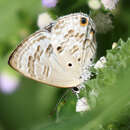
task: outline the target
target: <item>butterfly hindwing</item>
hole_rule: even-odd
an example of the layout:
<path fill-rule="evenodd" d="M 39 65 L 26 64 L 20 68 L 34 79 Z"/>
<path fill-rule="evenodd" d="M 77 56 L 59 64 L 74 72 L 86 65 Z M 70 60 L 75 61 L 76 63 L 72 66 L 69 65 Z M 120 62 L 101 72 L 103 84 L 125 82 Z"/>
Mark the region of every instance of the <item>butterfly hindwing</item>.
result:
<path fill-rule="evenodd" d="M 69 68 L 66 72 L 64 66 L 61 65 L 59 61 L 61 60 L 60 57 L 57 57 L 53 49 L 54 49 L 52 44 L 51 43 L 51 33 L 45 30 L 40 30 L 33 34 L 28 38 L 23 41 L 15 50 L 12 54 L 9 59 L 9 63 L 13 68 L 21 73 L 25 76 L 43 83 L 58 87 L 70 87 L 75 86 L 80 83 L 80 80 L 76 79 L 76 77 L 73 73 L 69 72 Z M 64 62 L 65 62 L 69 61 L 69 57 L 67 60 L 66 58 L 68 57 L 67 55 L 65 59 Z"/>

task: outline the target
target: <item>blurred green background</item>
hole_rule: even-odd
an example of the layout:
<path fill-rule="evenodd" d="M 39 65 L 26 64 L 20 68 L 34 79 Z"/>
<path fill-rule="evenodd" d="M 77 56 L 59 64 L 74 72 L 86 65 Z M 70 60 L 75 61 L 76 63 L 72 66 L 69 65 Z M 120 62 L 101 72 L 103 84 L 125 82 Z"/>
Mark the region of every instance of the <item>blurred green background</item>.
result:
<path fill-rule="evenodd" d="M 66 89 L 63 89 L 51 87 L 26 78 L 20 74 L 16 72 L 8 66 L 8 59 L 10 54 L 21 41 L 22 40 L 40 28 L 37 25 L 38 15 L 42 13 L 47 13 L 54 19 L 60 16 L 75 12 L 83 12 L 89 14 L 95 22 L 97 28 L 97 32 L 96 37 L 98 45 L 97 55 L 97 59 L 106 54 L 106 50 L 111 49 L 113 42 L 118 42 L 119 38 L 126 42 L 130 34 L 130 0 L 119 0 L 118 4 L 114 10 L 106 10 L 102 3 L 100 8 L 96 10 L 90 7 L 88 2 L 92 0 L 58 0 L 56 6 L 52 8 L 44 7 L 41 0 L 29 0 L 31 1 L 24 0 L 20 1 L 16 0 L 0 0 L 0 130 L 6 130 L 31 129 L 39 129 L 44 130 L 49 128 L 52 129 L 62 129 L 62 126 L 55 127 L 55 124 L 51 125 L 50 126 L 51 122 L 56 120 L 56 113 L 50 114 L 54 111 L 56 104 Z M 73 130 L 73 124 L 79 122 L 78 117 L 79 119 L 80 114 L 75 113 L 75 97 L 71 93 L 67 95 L 69 95 L 68 104 L 63 104 L 65 108 L 63 108 L 62 116 L 66 115 L 68 119 L 73 115 L 78 116 L 69 122 L 65 120 L 69 125 L 72 125 L 69 129 Z M 108 127 L 106 127 L 103 129 L 112 130 L 121 129 L 120 125 L 117 123 L 118 125 L 113 124 Z M 88 84 L 88 88 L 94 88 L 102 78 L 99 80 L 98 78 L 95 84 L 95 80 L 91 80 Z M 128 115 L 127 120 L 128 122 L 126 126 L 128 127 L 121 130 L 130 130 L 130 119 Z M 90 104 L 96 101 L 89 94 L 86 94 L 90 96 Z M 98 122 L 94 123 L 90 123 L 89 125 L 95 126 L 94 130 L 97 130 L 96 126 Z M 99 78 L 104 72 L 104 78 L 107 74 L 103 69 L 103 72 L 99 73 Z M 110 59 L 114 62 L 113 55 L 118 52 L 117 49 Z M 64 129 L 67 129 L 67 124 L 62 123 Z M 109 82 L 114 86 L 111 80 L 109 81 L 110 76 L 107 81 L 103 82 Z M 80 125 L 75 128 L 79 129 L 82 124 L 81 119 Z M 121 100 L 121 103 L 126 101 L 128 104 L 128 99 L 126 100 Z M 89 113 L 95 120 L 94 115 L 91 114 L 93 111 Z M 120 76 L 116 80 L 117 82 L 121 78 Z M 119 90 L 123 92 L 129 92 L 124 90 Z M 119 106 L 113 106 L 113 111 L 115 110 L 114 108 Z M 122 68 L 120 74 L 124 72 Z M 125 85 L 129 87 L 129 83 Z M 113 101 L 112 97 L 109 101 Z M 74 119 L 78 119 L 73 122 L 72 121 Z M 105 85 L 102 86 L 109 86 L 109 84 Z M 85 124 L 83 129 L 86 129 Z M 110 67 L 111 63 L 107 66 Z M 122 83 L 126 80 L 124 80 L 120 83 Z M 41 125 L 44 125 L 43 129 Z M 92 128 L 88 127 L 88 130 Z M 114 68 L 113 73 L 116 68 Z M 83 122 L 87 119 L 85 118 Z M 125 77 L 129 77 L 129 75 Z M 126 119 L 124 115 L 125 121 Z M 109 60 L 109 54 L 108 57 Z"/>

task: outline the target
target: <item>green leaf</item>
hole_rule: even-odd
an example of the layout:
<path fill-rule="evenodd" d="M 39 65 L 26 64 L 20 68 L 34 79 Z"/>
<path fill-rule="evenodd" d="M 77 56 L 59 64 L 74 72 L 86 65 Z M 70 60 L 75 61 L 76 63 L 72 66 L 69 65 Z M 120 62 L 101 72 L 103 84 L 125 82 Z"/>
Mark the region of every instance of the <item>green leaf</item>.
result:
<path fill-rule="evenodd" d="M 129 123 L 125 122 L 129 122 L 130 112 L 130 106 L 129 102 L 130 96 L 130 86 L 129 88 L 130 80 L 129 81 L 130 73 L 130 43 L 130 39 L 127 40 L 129 41 L 125 42 L 124 43 L 121 39 L 118 43 L 118 45 L 115 49 L 107 51 L 107 62 L 104 68 L 102 69 L 97 70 L 98 74 L 96 78 L 97 79 L 92 80 L 87 83 L 87 87 L 89 87 L 88 92 L 87 92 L 89 96 L 88 101 L 91 102 L 95 101 L 91 99 L 96 96 L 90 94 L 93 89 L 95 90 L 98 95 L 96 98 L 96 103 L 96 107 L 92 107 L 90 111 L 83 113 L 76 113 L 75 110 L 75 104 L 76 100 L 75 100 L 74 96 L 70 95 L 67 100 L 67 104 L 65 104 L 61 107 L 59 106 L 61 110 L 57 112 L 61 113 L 60 114 L 59 117 L 58 122 L 51 122 L 48 124 L 43 125 L 35 130 L 64 130 L 68 129 L 75 130 L 118 130 L 122 130 L 122 128 L 126 130 L 129 128 Z M 122 123 L 124 126 L 121 127 Z"/>

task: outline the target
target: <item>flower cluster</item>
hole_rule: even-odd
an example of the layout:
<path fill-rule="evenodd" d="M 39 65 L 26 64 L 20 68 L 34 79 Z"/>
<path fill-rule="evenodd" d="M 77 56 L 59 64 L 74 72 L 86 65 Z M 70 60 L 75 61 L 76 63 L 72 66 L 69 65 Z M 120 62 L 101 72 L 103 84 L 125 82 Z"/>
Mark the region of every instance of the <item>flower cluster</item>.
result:
<path fill-rule="evenodd" d="M 53 20 L 49 14 L 47 13 L 43 13 L 38 16 L 37 24 L 39 28 L 42 28 L 49 24 L 49 23 L 53 21 Z"/>
<path fill-rule="evenodd" d="M 92 9 L 96 10 L 101 8 L 101 4 L 102 3 L 105 8 L 106 9 L 111 10 L 115 9 L 116 6 L 119 1 L 120 0 L 101 0 L 101 3 L 100 1 L 98 0 L 89 0 L 88 3 L 89 7 Z"/>
<path fill-rule="evenodd" d="M 105 8 L 106 9 L 112 10 L 115 9 L 116 6 L 119 0 L 101 0 L 101 1 Z"/>
<path fill-rule="evenodd" d="M 99 0 L 89 0 L 88 4 L 91 9 L 98 10 L 101 6 L 101 4 Z"/>
<path fill-rule="evenodd" d="M 51 8 L 56 6 L 57 2 L 57 0 L 42 0 L 42 4 L 44 7 Z"/>
<path fill-rule="evenodd" d="M 96 29 L 98 33 L 106 33 L 114 28 L 113 24 L 112 26 L 112 21 L 110 15 L 108 14 L 99 13 L 96 15 L 95 16 L 93 19 L 96 25 Z"/>

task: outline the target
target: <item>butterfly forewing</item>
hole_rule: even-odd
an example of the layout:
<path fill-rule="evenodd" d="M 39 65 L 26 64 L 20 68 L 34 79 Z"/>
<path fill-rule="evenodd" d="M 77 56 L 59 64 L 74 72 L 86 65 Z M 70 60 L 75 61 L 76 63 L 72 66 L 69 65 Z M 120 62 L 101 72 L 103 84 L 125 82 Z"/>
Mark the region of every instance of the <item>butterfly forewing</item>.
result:
<path fill-rule="evenodd" d="M 71 74 L 72 73 L 76 73 L 74 74 L 80 77 L 80 76 L 83 72 L 83 68 L 84 68 L 92 63 L 92 59 L 94 58 L 96 50 L 96 42 L 93 40 L 95 35 L 93 30 L 95 30 L 95 27 L 89 23 L 90 20 L 92 19 L 85 15 L 80 13 L 75 13 L 77 14 L 73 14 L 59 18 L 57 21 L 57 22 L 52 29 L 52 36 L 51 38 L 53 42 L 55 54 L 56 54 L 58 58 L 60 63 L 64 68 L 65 70 L 67 67 L 67 62 L 71 62 L 72 63 L 72 67 L 70 67 Z M 81 26 L 80 22 L 82 18 L 85 18 L 88 22 L 88 23 L 86 26 Z M 67 61 L 65 64 L 64 61 L 64 60 L 66 56 L 70 58 L 68 59 L 71 61 Z"/>

